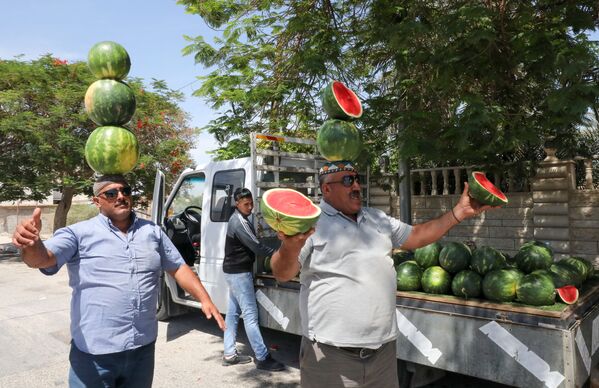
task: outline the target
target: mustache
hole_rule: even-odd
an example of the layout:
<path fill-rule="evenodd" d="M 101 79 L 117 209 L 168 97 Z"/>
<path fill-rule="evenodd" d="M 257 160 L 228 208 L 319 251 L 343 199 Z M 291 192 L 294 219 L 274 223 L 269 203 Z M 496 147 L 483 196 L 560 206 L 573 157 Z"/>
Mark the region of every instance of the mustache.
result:
<path fill-rule="evenodd" d="M 352 190 L 350 193 L 350 197 L 355 198 L 361 198 L 361 191 L 359 190 Z"/>

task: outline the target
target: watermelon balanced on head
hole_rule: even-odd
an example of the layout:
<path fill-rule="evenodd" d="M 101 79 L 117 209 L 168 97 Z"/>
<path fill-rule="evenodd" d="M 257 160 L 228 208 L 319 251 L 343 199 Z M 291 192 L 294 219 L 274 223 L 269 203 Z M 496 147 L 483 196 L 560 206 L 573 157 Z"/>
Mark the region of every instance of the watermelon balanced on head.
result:
<path fill-rule="evenodd" d="M 439 256 L 439 265 L 449 272 L 452 273 L 456 273 L 462 271 L 470 266 L 471 254 L 470 248 L 465 244 L 458 242 L 448 242 L 441 250 Z"/>
<path fill-rule="evenodd" d="M 551 305 L 555 304 L 555 299 L 556 293 L 554 284 L 550 277 L 538 273 L 534 274 L 533 273 L 523 276 L 518 283 L 516 293 L 518 301 L 524 304 L 539 306 Z"/>
<path fill-rule="evenodd" d="M 269 189 L 263 194 L 261 202 L 261 211 L 265 221 L 273 230 L 284 233 L 286 235 L 293 235 L 306 232 L 312 228 L 317 221 L 322 210 L 317 206 L 307 197 L 296 190 L 284 188 Z"/>
<path fill-rule="evenodd" d="M 397 274 L 397 290 L 404 291 L 415 291 L 420 289 L 421 285 L 421 279 L 423 272 L 422 270 L 415 261 L 405 261 L 397 266 L 396 270 Z"/>
<path fill-rule="evenodd" d="M 472 254 L 471 263 L 471 268 L 478 273 L 483 276 L 487 273 L 491 271 L 504 268 L 507 264 L 506 260 L 502 253 L 495 249 L 491 247 L 487 246 L 482 246 L 474 250 Z"/>
<path fill-rule="evenodd" d="M 139 155 L 139 146 L 135 134 L 125 128 L 113 126 L 103 126 L 98 128 L 93 131 L 86 142 L 85 151 L 85 157 L 88 164 L 94 171 L 100 174 L 123 174 L 128 172 L 134 168 L 137 162 Z"/>
<path fill-rule="evenodd" d="M 362 141 L 361 134 L 353 123 L 341 120 L 332 119 L 324 122 L 321 126 L 317 134 L 317 147 L 322 156 L 329 161 L 354 160 L 359 156 L 362 148 Z"/>
<path fill-rule="evenodd" d="M 553 250 L 543 242 L 533 241 L 522 245 L 515 257 L 515 260 L 519 269 L 526 273 L 530 273 L 539 269 L 549 269 L 553 262 Z"/>
<path fill-rule="evenodd" d="M 482 290 L 485 297 L 490 300 L 500 302 L 512 302 L 516 297 L 516 292 L 518 283 L 521 278 L 516 271 L 508 269 L 499 269 L 488 272 L 483 278 L 482 285 Z"/>
<path fill-rule="evenodd" d="M 464 270 L 457 273 L 454 277 L 452 281 L 451 287 L 454 295 L 464 298 L 475 298 L 479 296 L 481 292 L 481 287 L 482 277 L 477 273 L 471 270 Z"/>
<path fill-rule="evenodd" d="M 321 97 L 323 108 L 330 118 L 345 120 L 359 118 L 363 112 L 360 100 L 354 92 L 345 86 L 342 82 L 336 81 L 332 81 L 321 91 Z"/>
<path fill-rule="evenodd" d="M 92 121 L 101 126 L 112 125 L 118 126 L 128 123 L 136 110 L 136 101 L 134 93 L 129 86 L 122 82 L 109 79 L 103 79 L 96 81 L 90 85 L 85 95 L 85 109 Z"/>
<path fill-rule="evenodd" d="M 420 248 L 417 248 L 414 253 L 415 260 L 421 267 L 425 269 L 429 267 L 439 265 L 439 256 L 442 249 L 442 245 L 438 242 L 434 242 L 432 243 Z"/>
<path fill-rule="evenodd" d="M 91 48 L 88 54 L 88 66 L 93 75 L 97 78 L 102 79 L 110 79 L 121 80 L 125 78 L 130 70 L 131 63 L 129 55 L 123 46 L 115 42 L 109 41 L 104 41 L 96 44 Z"/>
<path fill-rule="evenodd" d="M 502 206 L 508 204 L 508 199 L 504 193 L 488 180 L 484 172 L 476 171 L 470 174 L 468 181 L 470 196 L 482 204 L 494 206 Z"/>
<path fill-rule="evenodd" d="M 451 275 L 440 266 L 433 266 L 424 270 L 421 280 L 421 284 L 423 291 L 433 294 L 448 294 L 451 289 Z"/>

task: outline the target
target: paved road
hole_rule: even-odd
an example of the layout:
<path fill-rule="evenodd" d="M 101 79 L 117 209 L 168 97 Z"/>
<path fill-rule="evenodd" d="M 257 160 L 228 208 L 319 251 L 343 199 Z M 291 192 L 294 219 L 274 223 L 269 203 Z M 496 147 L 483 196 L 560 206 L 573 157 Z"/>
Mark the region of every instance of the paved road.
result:
<path fill-rule="evenodd" d="M 15 255 L 13 250 L 0 250 L 0 388 L 28 388 L 67 387 L 66 378 L 68 370 L 70 289 L 66 270 L 60 271 L 57 275 L 49 277 L 25 266 Z M 299 387 L 298 355 L 299 351 L 299 337 L 263 328 L 263 335 L 274 356 L 289 366 L 285 372 L 267 372 L 256 370 L 253 364 L 224 367 L 219 363 L 222 352 L 222 334 L 213 321 L 207 321 L 198 310 L 172 319 L 168 322 L 160 322 L 156 350 L 155 387 L 188 387 L 196 385 L 206 387 Z M 453 374 L 449 374 L 427 387 L 504 387 L 497 384 Z M 239 335 L 239 349 L 246 354 L 252 354 L 243 331 Z"/>

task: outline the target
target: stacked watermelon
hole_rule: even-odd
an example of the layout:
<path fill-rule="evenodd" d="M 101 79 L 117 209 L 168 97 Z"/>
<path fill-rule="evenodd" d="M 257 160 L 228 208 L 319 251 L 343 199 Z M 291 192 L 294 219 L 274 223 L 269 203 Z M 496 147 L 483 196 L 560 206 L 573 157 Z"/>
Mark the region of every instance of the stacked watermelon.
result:
<path fill-rule="evenodd" d="M 351 120 L 361 117 L 363 112 L 361 102 L 355 93 L 339 81 L 332 81 L 322 90 L 321 97 L 323 108 L 329 117 L 321 126 L 317 135 L 317 144 L 319 151 L 323 157 L 329 161 L 355 161 L 358 157 L 362 149 L 362 143 L 361 134 Z"/>
<path fill-rule="evenodd" d="M 91 120 L 100 126 L 90 134 L 85 147 L 85 157 L 88 164 L 97 174 L 125 174 L 134 168 L 139 157 L 139 147 L 137 139 L 134 133 L 124 127 L 131 119 L 135 111 L 136 105 L 135 95 L 129 86 L 123 81 L 130 69 L 130 59 L 126 50 L 119 43 L 108 41 L 96 43 L 88 52 L 88 66 L 90 70 L 98 80 L 90 85 L 85 95 L 85 109 Z"/>
<path fill-rule="evenodd" d="M 401 256 L 409 259 L 396 266 L 397 274 L 397 290 L 402 291 L 421 291 L 434 294 L 451 294 L 464 298 L 483 297 L 494 302 L 515 302 L 536 306 L 553 305 L 558 297 L 561 302 L 571 304 L 577 302 L 579 293 L 578 288 L 594 275 L 594 267 L 588 260 L 578 257 L 570 257 L 554 262 L 553 250 L 545 243 L 538 241 L 524 243 L 512 260 L 498 250 L 489 246 L 481 246 L 471 252 L 470 248 L 463 243 L 451 242 L 441 245 L 438 241 L 415 250 L 412 261 L 407 252 L 401 252 Z"/>

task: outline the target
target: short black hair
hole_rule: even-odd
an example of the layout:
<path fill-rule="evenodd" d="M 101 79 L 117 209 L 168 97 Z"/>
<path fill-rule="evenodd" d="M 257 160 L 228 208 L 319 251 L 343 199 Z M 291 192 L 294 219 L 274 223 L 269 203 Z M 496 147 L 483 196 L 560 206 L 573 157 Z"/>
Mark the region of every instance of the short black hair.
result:
<path fill-rule="evenodd" d="M 252 194 L 250 190 L 246 188 L 239 188 L 235 190 L 234 199 L 236 202 L 242 199 L 247 198 L 253 198 Z"/>

